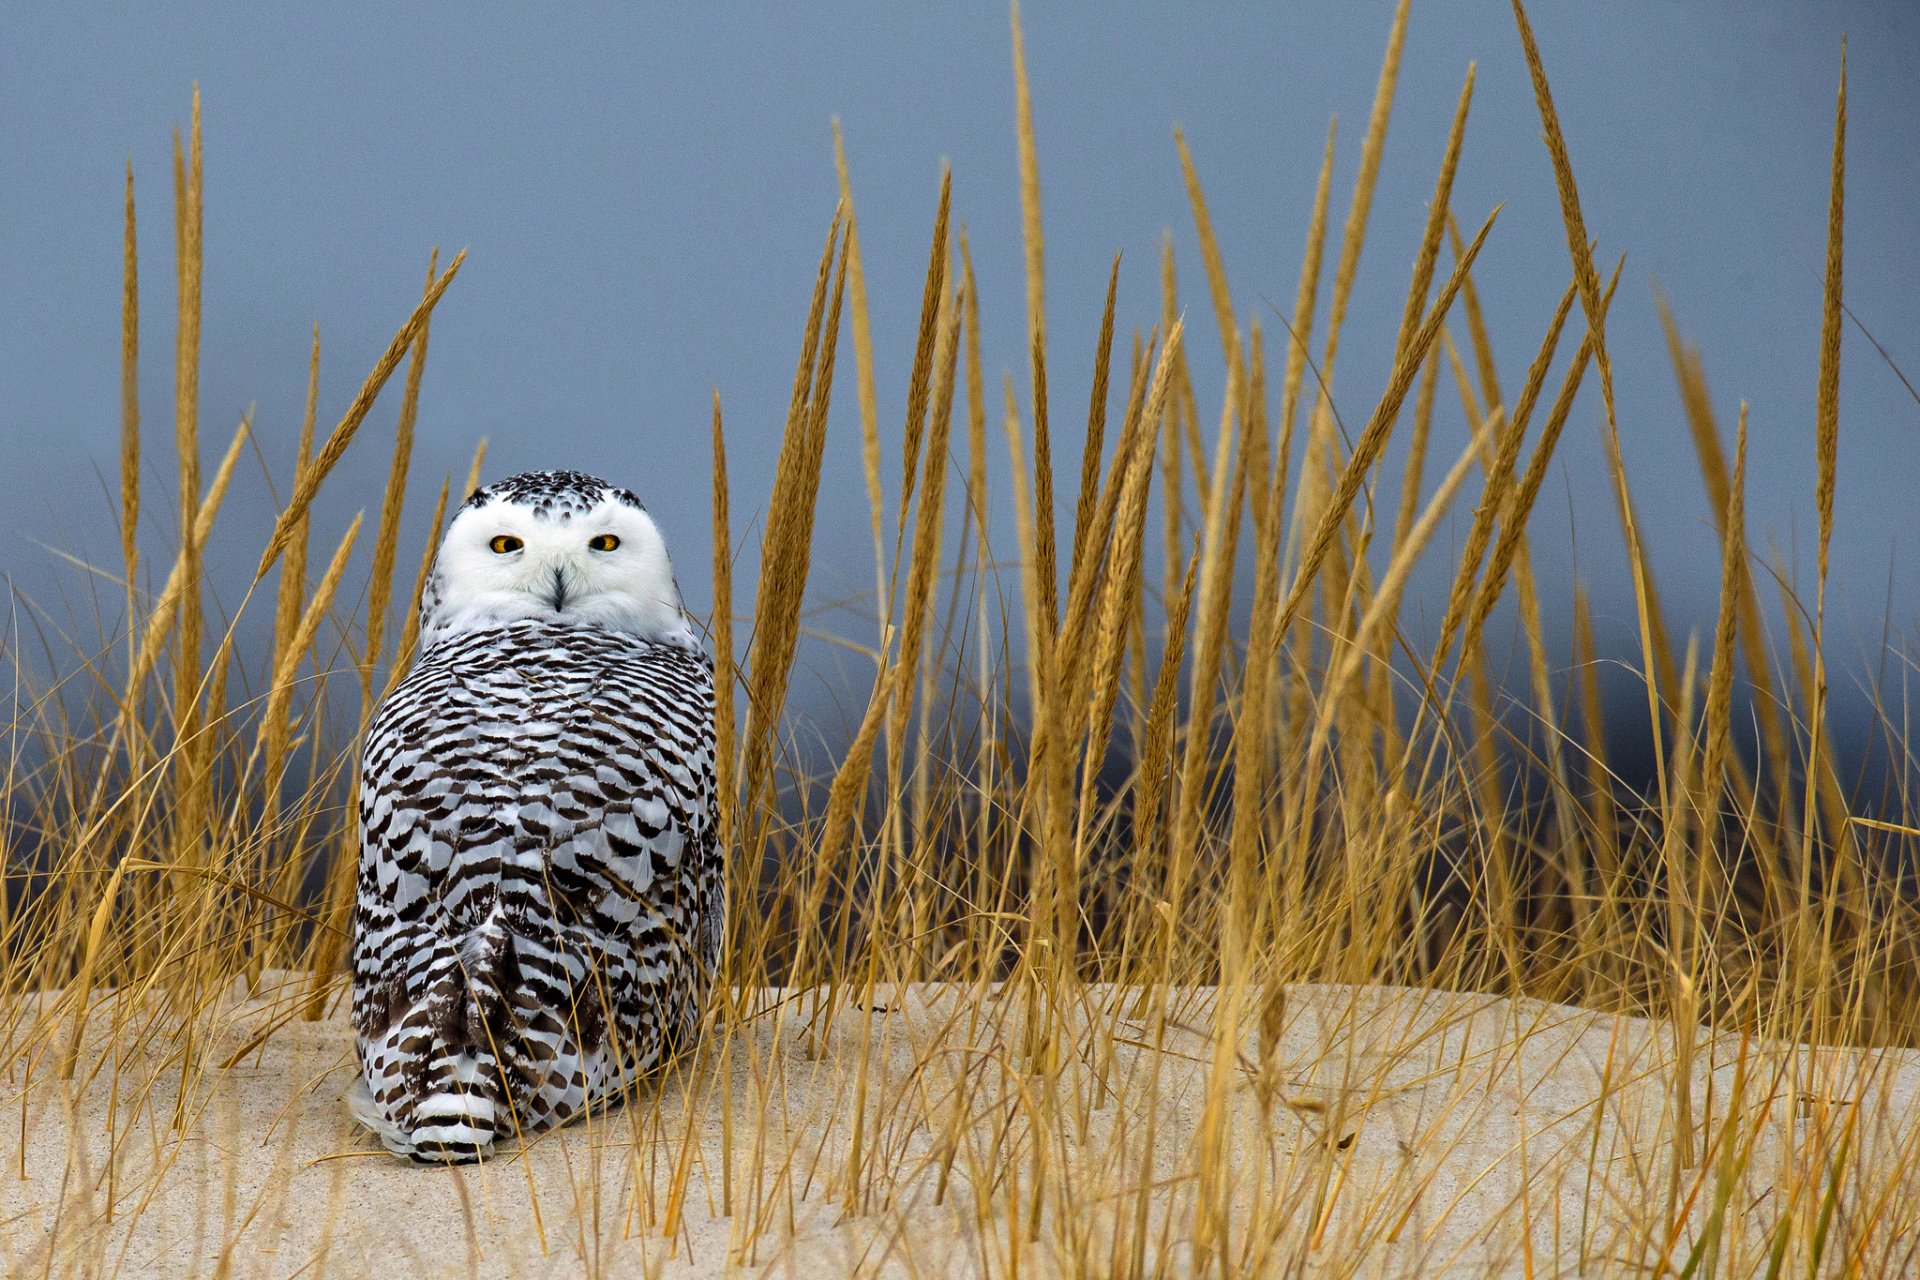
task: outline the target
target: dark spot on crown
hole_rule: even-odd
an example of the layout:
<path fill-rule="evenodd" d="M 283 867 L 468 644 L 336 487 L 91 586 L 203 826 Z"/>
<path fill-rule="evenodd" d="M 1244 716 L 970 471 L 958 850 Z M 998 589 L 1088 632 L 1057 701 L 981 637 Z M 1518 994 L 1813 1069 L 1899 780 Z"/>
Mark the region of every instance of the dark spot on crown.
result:
<path fill-rule="evenodd" d="M 534 518 L 545 519 L 557 514 L 561 520 L 570 520 L 573 514 L 586 512 L 608 499 L 645 511 L 644 506 L 632 492 L 594 476 L 574 471 L 533 471 L 512 476 L 476 490 L 467 499 L 463 507 L 478 507 L 496 499 L 531 508 Z"/>

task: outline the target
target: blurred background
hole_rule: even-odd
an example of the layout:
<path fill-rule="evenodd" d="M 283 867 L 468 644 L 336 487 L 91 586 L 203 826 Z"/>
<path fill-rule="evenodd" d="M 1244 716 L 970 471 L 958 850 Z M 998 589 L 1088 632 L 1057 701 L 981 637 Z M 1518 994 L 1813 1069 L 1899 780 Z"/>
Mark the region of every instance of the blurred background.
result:
<path fill-rule="evenodd" d="M 92 637 L 89 577 L 58 552 L 114 565 L 123 171 L 131 158 L 140 205 L 143 403 L 151 460 L 168 458 L 173 402 L 171 130 L 203 92 L 206 176 L 202 434 L 208 467 L 251 405 L 259 448 L 227 502 L 210 572 L 226 606 L 237 602 L 291 471 L 312 325 L 322 332 L 321 430 L 332 425 L 417 298 L 431 247 L 470 255 L 434 318 L 403 566 L 418 552 L 440 475 L 463 473 L 477 437 L 490 437 L 489 478 L 536 466 L 588 469 L 637 489 L 664 525 L 691 608 L 708 607 L 709 396 L 722 393 L 731 445 L 734 525 L 747 585 L 819 249 L 837 198 L 830 122 L 843 122 L 872 306 L 889 501 L 897 500 L 899 431 L 941 162 L 953 164 L 954 204 L 977 264 L 988 380 L 1027 369 L 1009 18 L 1000 6 L 570 7 L 564 16 L 498 4 L 135 7 L 17 3 L 0 20 L 0 565 L 16 605 Z M 1920 378 L 1920 7 L 1904 0 L 1729 7 L 1650 2 L 1539 6 L 1533 16 L 1602 262 L 1629 254 L 1609 323 L 1625 452 L 1653 564 L 1676 630 L 1711 632 L 1719 553 L 1657 317 L 1662 293 L 1702 354 L 1724 426 L 1751 403 L 1749 533 L 1812 601 L 1814 407 L 1829 161 L 1843 35 L 1848 37 L 1846 300 L 1895 361 Z M 1206 190 L 1244 323 L 1256 307 L 1278 352 L 1291 300 L 1329 118 L 1339 117 L 1333 217 L 1343 218 L 1392 12 L 1391 3 L 1319 0 L 1282 6 L 1032 5 L 1023 13 L 1045 204 L 1056 457 L 1075 458 L 1108 264 L 1119 250 L 1121 335 L 1159 319 L 1161 239 L 1171 232 L 1206 430 L 1219 415 L 1219 348 L 1171 132 L 1183 127 Z M 1378 397 L 1452 109 L 1470 62 L 1479 73 L 1455 203 L 1465 231 L 1505 203 L 1476 271 L 1505 385 L 1517 388 L 1570 273 L 1564 231 L 1510 7 L 1501 0 L 1417 0 L 1337 380 L 1335 402 L 1354 431 Z M 1851 322 L 1844 337 L 1838 527 L 1830 608 L 1836 715 L 1860 717 L 1875 681 L 1897 702 L 1905 674 L 1880 642 L 1912 636 L 1920 579 L 1910 568 L 1920 403 Z M 1603 651 L 1637 663 L 1632 596 L 1603 460 L 1597 379 L 1588 378 L 1531 529 L 1552 654 L 1568 654 L 1574 573 L 1592 592 Z M 849 346 L 830 427 L 813 596 L 852 603 L 815 624 L 870 640 L 872 559 Z M 355 509 L 377 507 L 399 397 L 397 379 L 319 501 L 315 541 L 330 547 Z M 831 715 L 853 660 L 822 647 L 797 672 L 794 697 Z M 1407 616 L 1434 621 L 1470 502 L 1413 587 Z M 1468 438 L 1457 398 L 1444 378 L 1430 467 L 1444 467 Z M 173 539 L 173 474 L 148 470 L 149 546 Z M 1011 527 L 1001 436 L 995 430 L 995 516 Z M 120 592 L 100 581 L 98 610 L 112 625 Z"/>

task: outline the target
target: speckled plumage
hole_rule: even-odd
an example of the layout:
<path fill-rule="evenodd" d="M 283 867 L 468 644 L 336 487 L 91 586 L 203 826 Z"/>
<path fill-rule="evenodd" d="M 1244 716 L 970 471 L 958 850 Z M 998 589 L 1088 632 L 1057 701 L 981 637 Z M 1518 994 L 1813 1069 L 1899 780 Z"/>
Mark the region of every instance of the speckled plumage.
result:
<path fill-rule="evenodd" d="M 724 865 L 716 842 L 712 666 L 695 645 L 568 615 L 564 583 L 543 615 L 478 619 L 434 639 L 373 719 L 364 749 L 359 796 L 361 855 L 354 933 L 353 1014 L 364 1086 L 354 1109 L 391 1150 L 423 1160 L 465 1160 L 485 1155 L 492 1142 L 563 1124 L 690 1042 L 714 977 L 724 925 Z M 473 526 L 484 536 L 489 512 L 552 523 L 569 503 L 585 525 L 593 511 L 638 500 L 589 477 L 541 472 L 480 491 Z M 432 614 L 462 592 L 437 569 Z M 527 582 L 545 583 L 545 563 L 526 567 Z M 575 536 L 552 534 L 563 558 Z"/>

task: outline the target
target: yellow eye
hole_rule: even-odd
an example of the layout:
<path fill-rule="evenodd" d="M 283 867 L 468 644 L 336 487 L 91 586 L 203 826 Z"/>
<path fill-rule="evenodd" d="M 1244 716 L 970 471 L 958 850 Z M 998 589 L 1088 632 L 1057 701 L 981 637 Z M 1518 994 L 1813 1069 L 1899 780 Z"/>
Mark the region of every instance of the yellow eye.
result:
<path fill-rule="evenodd" d="M 520 550 L 524 544 L 518 537 L 502 534 L 492 538 L 489 545 L 492 551 L 498 554 L 506 554 Z"/>
<path fill-rule="evenodd" d="M 609 552 L 615 550 L 620 544 L 619 538 L 611 534 L 604 533 L 595 536 L 589 540 L 588 545 L 591 550 L 598 552 Z"/>

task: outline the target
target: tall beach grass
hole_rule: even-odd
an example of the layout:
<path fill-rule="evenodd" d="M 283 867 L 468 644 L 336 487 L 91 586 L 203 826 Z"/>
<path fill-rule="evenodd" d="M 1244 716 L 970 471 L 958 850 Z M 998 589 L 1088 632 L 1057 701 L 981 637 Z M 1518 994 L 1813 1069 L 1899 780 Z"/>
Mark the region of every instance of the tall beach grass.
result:
<path fill-rule="evenodd" d="M 1777 1045 L 1920 1046 L 1920 912 L 1899 871 L 1918 824 L 1900 787 L 1866 805 L 1838 772 L 1828 719 L 1827 565 L 1836 512 L 1846 88 L 1838 81 L 1817 415 L 1819 568 L 1813 601 L 1782 591 L 1780 629 L 1766 630 L 1771 574 L 1746 529 L 1747 414 L 1710 401 L 1698 355 L 1668 318 L 1671 359 L 1722 549 L 1713 634 L 1688 639 L 1665 614 L 1618 432 L 1606 319 L 1621 268 L 1597 257 L 1542 57 L 1515 2 L 1569 250 L 1555 313 L 1523 369 L 1495 361 L 1473 266 L 1499 234 L 1498 211 L 1454 207 L 1475 82 L 1467 69 L 1404 299 L 1355 296 L 1408 10 L 1397 12 L 1342 223 L 1331 130 L 1287 315 L 1236 298 L 1186 139 L 1176 138 L 1208 291 L 1132 300 L 1110 280 L 1095 350 L 1070 350 L 1046 327 L 1041 165 L 1016 11 L 1013 42 L 1026 277 L 1025 352 L 996 388 L 984 367 L 971 248 L 946 180 L 938 187 L 917 331 L 873 329 L 855 188 L 842 153 L 769 495 L 730 493 L 723 395 L 713 401 L 713 643 L 733 913 L 723 996 L 683 1079 L 684 1122 L 644 1097 L 608 1123 L 648 1147 L 649 1175 L 621 1189 L 626 1227 L 673 1237 L 701 1185 L 740 1260 L 775 1257 L 796 1189 L 881 1218 L 928 1167 L 974 1195 L 971 1256 L 991 1275 L 1293 1274 L 1305 1258 L 1337 1272 L 1407 1224 L 1421 1185 L 1345 1188 L 1342 1148 L 1328 1142 L 1281 1157 L 1236 1140 L 1229 1121 L 1246 1090 L 1312 1114 L 1270 1065 L 1298 984 L 1387 984 L 1520 996 L 1671 1020 L 1674 1032 L 1647 1071 L 1672 1099 L 1633 1170 L 1592 1193 L 1621 1223 L 1593 1264 L 1685 1274 L 1894 1274 L 1915 1248 L 1915 1145 L 1864 1141 L 1821 1062 Z M 355 854 L 349 786 L 359 730 L 418 645 L 412 607 L 433 549 L 401 545 L 416 410 L 434 308 L 457 303 L 461 255 L 429 263 L 423 295 L 336 424 L 317 422 L 318 333 L 299 439 L 257 439 L 242 421 L 206 472 L 198 411 L 202 166 L 198 102 L 173 164 L 179 328 L 171 447 L 141 401 L 134 174 L 127 174 L 120 539 L 125 624 L 55 655 L 49 683 L 16 626 L 0 838 L 0 1075 L 27 1097 L 167 1097 L 174 1141 L 206 1125 L 197 1091 L 296 1024 L 337 1018 Z M 1607 475 L 1639 624 L 1632 666 L 1656 763 L 1641 786 L 1610 758 L 1591 615 L 1577 610 L 1573 654 L 1547 651 L 1527 526 L 1583 385 L 1600 391 Z M 810 769 L 786 710 L 805 609 L 830 404 L 858 398 L 878 629 L 840 640 L 868 665 L 851 734 L 824 777 Z M 237 609 L 211 609 L 203 573 L 230 480 L 255 446 L 296 477 Z M 886 1024 L 860 1016 L 915 983 L 953 995 L 925 1016 L 993 1061 L 979 1071 L 923 1060 L 903 1081 L 871 1065 Z M 380 505 L 338 529 L 315 523 L 318 494 L 403 365 L 397 433 Z M 1452 511 L 1467 521 L 1434 647 L 1417 652 L 1401 617 L 1409 580 Z M 834 1066 L 833 1144 L 780 1139 L 787 1052 Z M 1343 325 L 1359 307 L 1398 308 L 1398 342 L 1383 384 L 1334 390 Z M 1152 1120 L 1168 1054 L 1194 1061 L 1193 1130 L 1176 1149 Z M 180 535 L 170 560 L 153 561 L 151 477 L 160 456 L 177 466 Z M 34 1256 L 53 1274 L 90 1270 L 99 1215 L 75 1214 Z M 1495 688 L 1489 620 L 1510 601 L 1524 644 L 1524 687 Z M 140 1214 L 141 1155 L 89 1170 L 113 1214 Z M 1437 396 L 1457 394 L 1475 428 L 1458 457 L 1432 451 Z M 1732 1037 L 1742 1045 L 1734 1084 L 1698 1100 L 1695 1067 Z M 244 1044 L 223 1035 L 223 1003 L 248 990 L 274 993 Z M 1094 369 L 1084 429 L 1048 379 L 1065 361 Z M 432 479 L 433 527 L 483 473 L 483 446 L 468 476 Z M 993 527 L 985 487 L 1009 460 L 1016 527 Z M 270 650 L 242 653 L 233 620 L 246 609 L 272 615 Z M 1762 1169 L 1757 1134 L 1775 1116 L 1811 1117 Z M 708 1167 L 691 1116 L 718 1106 L 724 1168 Z M 905 405 L 879 403 L 874 367 L 911 362 Z M 1198 376 L 1204 315 L 1219 334 L 1222 380 Z M 364 561 L 372 584 L 358 608 L 343 607 L 340 585 Z M 791 1035 L 756 1036 L 771 1008 L 803 1013 Z M 757 580 L 734 573 L 748 528 L 758 528 Z M 882 475 L 882 438 L 900 443 L 901 473 Z M 1403 472 L 1382 465 L 1394 438 L 1409 441 Z M 1127 334 L 1118 316 L 1146 311 L 1159 321 Z M 710 1084 L 746 1072 L 744 1100 Z"/>

